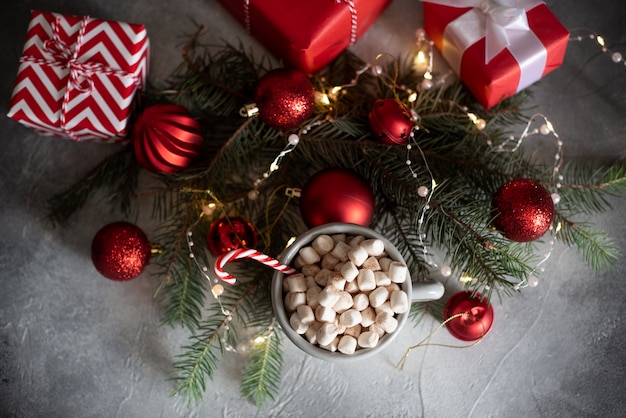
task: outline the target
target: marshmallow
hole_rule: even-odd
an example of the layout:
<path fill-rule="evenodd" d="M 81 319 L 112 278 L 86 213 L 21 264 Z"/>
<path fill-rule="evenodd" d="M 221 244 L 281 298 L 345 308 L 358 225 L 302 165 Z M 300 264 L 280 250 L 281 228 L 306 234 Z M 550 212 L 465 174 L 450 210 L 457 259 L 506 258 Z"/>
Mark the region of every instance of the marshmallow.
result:
<path fill-rule="evenodd" d="M 319 304 L 325 307 L 331 307 L 339 300 L 341 291 L 333 286 L 325 286 L 319 294 L 318 297 Z"/>
<path fill-rule="evenodd" d="M 339 317 L 336 317 L 334 321 L 333 320 L 333 324 L 337 327 L 338 335 L 344 334 L 344 333 L 346 329 L 345 325 L 341 324 L 340 320 L 339 322 Z"/>
<path fill-rule="evenodd" d="M 342 276 L 340 272 L 333 272 L 330 276 L 327 281 L 327 286 L 332 286 L 340 290 L 344 290 L 346 279 Z"/>
<path fill-rule="evenodd" d="M 339 234 L 335 234 L 331 236 L 335 244 L 335 245 L 340 242 L 345 243 L 347 238 L 345 233 L 339 233 Z"/>
<path fill-rule="evenodd" d="M 375 309 L 376 314 L 378 314 L 381 312 L 387 312 L 391 315 L 393 315 L 395 314 L 391 306 L 389 301 L 385 301 L 384 303 L 377 307 Z"/>
<path fill-rule="evenodd" d="M 351 262 L 356 266 L 362 266 L 362 265 L 368 257 L 367 251 L 361 246 L 356 246 L 351 249 L 348 253 L 348 257 Z"/>
<path fill-rule="evenodd" d="M 351 293 L 349 294 L 354 294 L 359 292 L 358 284 L 356 280 L 352 280 L 354 281 L 347 282 L 344 288 L 344 291 Z"/>
<path fill-rule="evenodd" d="M 379 265 L 380 265 L 382 270 L 384 271 L 388 271 L 389 270 L 389 266 L 392 261 L 394 261 L 387 257 L 380 257 L 382 258 L 378 258 Z"/>
<path fill-rule="evenodd" d="M 314 277 L 321 269 L 318 265 L 314 264 L 307 264 L 309 265 L 304 265 L 301 270 L 304 275 L 307 276 L 312 276 Z"/>
<path fill-rule="evenodd" d="M 306 297 L 305 293 L 301 292 L 288 292 L 285 296 L 284 304 L 287 311 L 292 312 L 296 310 L 298 306 L 306 304 Z"/>
<path fill-rule="evenodd" d="M 293 262 L 293 267 L 297 269 L 299 269 L 303 268 L 306 264 L 300 255 L 296 256 Z"/>
<path fill-rule="evenodd" d="M 316 345 L 317 343 L 317 338 L 316 334 L 320 327 L 321 327 L 322 323 L 318 322 L 315 322 L 311 324 L 307 330 L 304 335 L 307 340 L 312 344 Z"/>
<path fill-rule="evenodd" d="M 348 244 L 352 247 L 354 247 L 360 245 L 366 238 L 362 235 L 358 235 L 353 237 L 348 241 Z"/>
<path fill-rule="evenodd" d="M 297 307 L 296 312 L 302 324 L 309 325 L 315 321 L 315 316 L 312 308 L 308 305 L 301 305 Z"/>
<path fill-rule="evenodd" d="M 380 264 L 379 263 L 376 257 L 372 256 L 370 256 L 362 263 L 361 267 L 369 269 L 375 271 L 381 270 Z"/>
<path fill-rule="evenodd" d="M 388 274 L 392 282 L 397 283 L 403 283 L 406 279 L 408 269 L 406 265 L 400 262 L 396 261 L 392 261 L 389 266 Z"/>
<path fill-rule="evenodd" d="M 390 285 L 392 283 L 389 277 L 385 272 L 381 271 L 375 271 L 374 274 L 377 288 L 378 287 L 385 286 L 385 287 Z"/>
<path fill-rule="evenodd" d="M 369 306 L 369 300 L 368 296 L 364 293 L 359 293 L 353 296 L 353 307 L 359 311 L 363 311 L 365 309 Z"/>
<path fill-rule="evenodd" d="M 330 253 L 339 260 L 344 262 L 348 260 L 348 253 L 351 249 L 351 247 L 347 244 L 345 242 L 339 241 L 340 242 L 336 242 L 336 245 Z"/>
<path fill-rule="evenodd" d="M 359 346 L 363 348 L 368 348 L 375 347 L 379 341 L 379 336 L 377 332 L 367 331 L 360 334 L 357 341 Z"/>
<path fill-rule="evenodd" d="M 385 286 L 390 293 L 397 290 L 401 290 L 400 286 L 396 283 L 391 283 L 390 285 L 386 286 Z"/>
<path fill-rule="evenodd" d="M 362 317 L 361 313 L 355 309 L 348 309 L 339 316 L 339 322 L 348 328 L 353 327 L 356 325 L 361 323 Z"/>
<path fill-rule="evenodd" d="M 378 287 L 369 294 L 369 298 L 370 306 L 376 308 L 380 306 L 388 300 L 389 294 L 388 290 L 384 287 Z"/>
<path fill-rule="evenodd" d="M 392 314 L 387 311 L 377 313 L 375 323 L 378 325 L 388 333 L 392 333 L 397 329 L 398 325 L 398 321 Z"/>
<path fill-rule="evenodd" d="M 306 304 L 312 308 L 313 309 L 317 308 L 318 305 L 319 307 L 319 293 L 321 292 L 321 288 L 317 286 L 316 286 L 308 288 L 305 294 L 306 296 Z"/>
<path fill-rule="evenodd" d="M 371 307 L 367 307 L 367 308 L 362 311 L 361 310 L 362 319 L 360 324 L 364 327 L 368 327 L 375 322 L 376 316 L 375 310 Z"/>
<path fill-rule="evenodd" d="M 363 327 L 359 324 L 354 325 L 354 326 L 346 328 L 345 332 L 344 330 L 344 335 L 349 335 L 354 337 L 357 338 L 360 334 Z"/>
<path fill-rule="evenodd" d="M 355 352 L 357 345 L 357 339 L 354 337 L 349 335 L 345 335 L 340 338 L 337 349 L 344 354 L 352 354 Z"/>
<path fill-rule="evenodd" d="M 324 255 L 330 252 L 334 248 L 335 244 L 332 238 L 328 235 L 322 234 L 315 238 L 311 245 L 316 251 L 320 255 Z"/>
<path fill-rule="evenodd" d="M 357 281 L 360 291 L 370 291 L 376 289 L 376 284 L 373 270 L 361 269 L 357 277 Z"/>
<path fill-rule="evenodd" d="M 329 278 L 330 278 L 333 273 L 333 271 L 326 269 L 321 269 L 314 277 L 316 283 L 322 287 L 326 287 Z"/>
<path fill-rule="evenodd" d="M 319 329 L 316 334 L 317 342 L 321 346 L 329 345 L 337 336 L 337 328 L 334 324 L 330 323 L 324 323 Z"/>
<path fill-rule="evenodd" d="M 287 284 L 288 292 L 306 292 L 307 288 L 306 279 L 303 273 L 292 274 L 292 275 L 288 276 L 284 279 Z"/>
<path fill-rule="evenodd" d="M 375 332 L 379 335 L 380 339 L 381 338 L 386 334 L 385 330 L 382 327 L 375 323 L 374 323 L 369 326 L 368 331 Z"/>
<path fill-rule="evenodd" d="M 395 291 L 391 292 L 390 299 L 390 304 L 391 308 L 395 313 L 399 314 L 407 312 L 409 309 L 408 295 L 404 291 L 400 290 Z"/>
<path fill-rule="evenodd" d="M 341 270 L 345 262 L 339 261 L 334 265 L 333 270 L 336 271 L 341 272 Z"/>
<path fill-rule="evenodd" d="M 299 334 L 304 334 L 310 326 L 307 324 L 303 324 L 300 319 L 297 313 L 293 313 L 290 317 L 290 324 L 293 329 Z"/>
<path fill-rule="evenodd" d="M 351 294 L 345 291 L 340 291 L 340 296 L 336 303 L 333 306 L 333 310 L 337 313 L 342 313 L 349 309 L 353 306 L 353 299 Z"/>
<path fill-rule="evenodd" d="M 340 271 L 343 276 L 346 280 L 348 282 L 352 282 L 358 275 L 359 270 L 358 269 L 351 261 L 346 261 L 342 266 Z"/>
<path fill-rule="evenodd" d="M 336 312 L 331 308 L 330 307 L 326 307 L 319 305 L 315 310 L 315 317 L 317 321 L 325 323 L 331 323 L 335 320 L 336 316 Z"/>
<path fill-rule="evenodd" d="M 334 269 L 339 260 L 331 254 L 327 252 L 323 257 L 321 261 L 321 267 L 324 269 Z"/>
<path fill-rule="evenodd" d="M 305 264 L 313 264 L 318 262 L 321 260 L 320 256 L 313 247 L 309 246 L 305 247 L 304 247 L 299 250 L 299 255 L 302 259 Z"/>
<path fill-rule="evenodd" d="M 337 336 L 330 344 L 324 345 L 320 345 L 320 348 L 326 349 L 327 350 L 333 352 L 337 351 L 338 347 L 338 344 L 340 340 L 341 339 Z"/>
<path fill-rule="evenodd" d="M 318 287 L 318 286 L 313 276 L 306 276 L 305 278 L 307 289 L 314 287 Z"/>
<path fill-rule="evenodd" d="M 382 240 L 378 239 L 365 239 L 360 245 L 367 251 L 368 255 L 378 257 L 382 256 L 384 254 L 385 250 L 384 244 Z"/>

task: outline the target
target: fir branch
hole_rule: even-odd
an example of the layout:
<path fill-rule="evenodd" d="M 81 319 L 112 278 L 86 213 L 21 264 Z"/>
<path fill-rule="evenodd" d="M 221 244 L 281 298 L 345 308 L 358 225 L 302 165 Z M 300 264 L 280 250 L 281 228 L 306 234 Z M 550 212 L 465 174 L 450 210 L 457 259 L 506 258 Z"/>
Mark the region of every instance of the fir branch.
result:
<path fill-rule="evenodd" d="M 268 400 L 274 400 L 279 388 L 283 360 L 282 357 L 280 334 L 272 329 L 271 331 L 254 342 L 245 364 L 241 385 L 241 393 L 244 398 L 253 398 L 257 407 L 259 408 L 265 405 Z"/>
<path fill-rule="evenodd" d="M 49 209 L 48 218 L 56 225 L 66 222 L 74 213 L 83 207 L 91 196 L 100 188 L 107 187 L 112 190 L 107 199 L 110 204 L 118 204 L 123 214 L 128 217 L 133 211 L 133 203 L 137 186 L 139 169 L 134 160 L 130 147 L 125 147 L 119 151 L 111 155 L 101 162 L 84 177 L 69 188 L 62 192 L 53 196 L 49 201 Z"/>
<path fill-rule="evenodd" d="M 577 223 L 567 219 L 558 212 L 555 215 L 555 220 L 560 224 L 561 228 L 558 235 L 559 239 L 569 246 L 575 247 L 589 266 L 598 272 L 605 268 L 614 266 L 620 256 L 620 252 L 614 242 L 606 232 L 587 222 L 581 222 Z"/>
<path fill-rule="evenodd" d="M 560 207 L 569 213 L 579 213 L 592 214 L 604 211 L 611 208 L 608 197 L 618 196 L 626 191 L 626 165 L 616 165 L 594 169 L 587 164 L 573 163 L 564 164 L 562 171 L 564 179 L 559 190 L 561 198 Z"/>
<path fill-rule="evenodd" d="M 201 322 L 191 339 L 193 343 L 183 347 L 184 352 L 178 355 L 178 360 L 173 363 L 174 375 L 171 379 L 177 385 L 171 395 L 180 395 L 189 403 L 197 402 L 201 399 L 206 387 L 206 378 L 211 379 L 219 365 L 219 356 L 225 352 L 225 334 L 233 331 L 231 324 L 233 320 L 240 320 L 244 302 L 249 298 L 254 296 L 259 286 L 258 282 L 241 283 L 229 289 L 229 297 L 224 299 L 222 306 L 213 306 L 208 313 L 208 317 Z"/>

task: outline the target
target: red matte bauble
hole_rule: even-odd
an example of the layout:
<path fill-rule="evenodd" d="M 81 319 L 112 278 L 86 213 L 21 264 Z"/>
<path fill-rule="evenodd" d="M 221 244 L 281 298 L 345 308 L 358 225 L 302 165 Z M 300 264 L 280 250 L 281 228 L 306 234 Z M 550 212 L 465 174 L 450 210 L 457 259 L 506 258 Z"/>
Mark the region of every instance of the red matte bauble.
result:
<path fill-rule="evenodd" d="M 481 293 L 476 293 L 473 297 L 471 291 L 461 291 L 453 295 L 447 302 L 444 309 L 444 321 L 458 314 L 463 314 L 453 319 L 446 323 L 446 327 L 451 334 L 458 339 L 465 341 L 474 341 L 479 339 L 486 335 L 491 328 L 494 318 L 494 314 L 492 306 L 486 298 L 482 298 Z"/>
<path fill-rule="evenodd" d="M 389 145 L 405 145 L 409 142 L 410 134 L 414 124 L 408 115 L 406 111 L 396 99 L 379 99 L 375 101 L 369 115 L 369 122 L 372 132 L 376 138 Z"/>
<path fill-rule="evenodd" d="M 492 216 L 494 216 L 494 227 L 510 240 L 518 242 L 525 242 L 532 241 L 542 236 L 551 226 L 554 214 L 554 204 L 550 193 L 539 183 L 530 179 L 515 179 L 503 185 L 492 198 Z"/>
<path fill-rule="evenodd" d="M 227 253 L 235 249 L 242 248 L 256 248 L 258 241 L 257 232 L 253 225 L 248 221 L 240 217 L 223 217 L 214 221 L 210 227 L 207 236 L 207 243 L 210 250 L 214 255 L 219 256 Z"/>
<path fill-rule="evenodd" d="M 98 231 L 92 240 L 91 255 L 94 266 L 104 277 L 116 281 L 127 281 L 139 276 L 149 261 L 151 253 L 151 246 L 145 233 L 136 225 L 126 222 L 114 222 L 105 226 Z"/>
<path fill-rule="evenodd" d="M 146 108 L 136 121 L 133 132 L 134 150 L 137 161 L 145 168 L 151 171 L 169 174 L 177 172 L 187 167 L 199 156 L 203 143 L 200 126 L 185 107 L 172 104 L 159 104 Z"/>
<path fill-rule="evenodd" d="M 332 222 L 354 223 L 364 226 L 368 226 L 372 219 L 375 209 L 375 200 L 372 190 L 365 180 L 355 173 L 346 169 L 333 168 L 323 170 L 312 176 L 302 189 L 300 201 L 300 211 L 305 224 L 310 228 Z"/>
<path fill-rule="evenodd" d="M 306 74 L 295 70 L 282 68 L 269 71 L 258 82 L 255 93 L 255 101 L 258 108 L 258 116 L 266 124 L 276 129 L 283 130 L 292 129 L 300 125 L 310 118 L 313 113 L 315 107 L 313 86 Z"/>

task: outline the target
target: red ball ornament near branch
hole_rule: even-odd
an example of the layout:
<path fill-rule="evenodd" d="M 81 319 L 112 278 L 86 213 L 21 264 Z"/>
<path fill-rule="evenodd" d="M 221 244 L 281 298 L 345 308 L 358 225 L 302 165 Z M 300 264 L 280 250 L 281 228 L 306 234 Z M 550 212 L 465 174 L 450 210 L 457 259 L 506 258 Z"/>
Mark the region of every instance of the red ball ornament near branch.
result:
<path fill-rule="evenodd" d="M 549 229 L 552 223 L 554 214 L 554 204 L 550 193 L 539 183 L 530 179 L 515 179 L 503 185 L 492 198 L 492 214 L 494 218 L 494 227 L 510 240 L 518 242 L 528 242 L 539 238 Z"/>
<path fill-rule="evenodd" d="M 248 221 L 240 217 L 223 217 L 214 221 L 210 227 L 207 236 L 207 243 L 210 250 L 215 256 L 220 256 L 233 250 L 241 248 L 256 248 L 258 240 L 257 232 L 253 225 Z"/>
<path fill-rule="evenodd" d="M 406 145 L 409 141 L 411 130 L 413 129 L 414 123 L 409 116 L 406 109 L 395 99 L 380 99 L 375 101 L 373 106 L 369 114 L 369 121 L 370 127 L 374 136 L 383 142 L 390 145 Z"/>
<path fill-rule="evenodd" d="M 145 233 L 136 225 L 126 222 L 115 222 L 105 226 L 98 231 L 92 240 L 91 255 L 93 263 L 97 271 L 107 278 L 116 281 L 127 281 L 139 276 L 149 261 L 151 253 L 151 246 Z"/>
<path fill-rule="evenodd" d="M 447 302 L 444 309 L 444 320 L 451 319 L 446 323 L 446 327 L 451 334 L 458 339 L 465 341 L 475 341 L 485 336 L 491 328 L 494 318 L 494 314 L 492 306 L 486 298 L 482 298 L 481 294 L 477 293 L 473 296 L 471 291 L 461 291 L 453 295 Z M 456 314 L 457 317 L 453 318 Z"/>
<path fill-rule="evenodd" d="M 175 173 L 189 166 L 199 155 L 203 144 L 199 123 L 194 119 L 185 107 L 172 104 L 158 104 L 147 108 L 138 118 L 134 125 L 133 136 L 135 156 L 140 164 L 150 171 L 170 174 Z"/>
<path fill-rule="evenodd" d="M 270 71 L 263 76 L 258 82 L 255 93 L 255 100 L 259 118 L 269 126 L 281 130 L 287 130 L 292 129 L 300 125 L 310 118 L 313 113 L 315 107 L 313 86 L 306 74 L 293 70 L 281 68 Z"/>
<path fill-rule="evenodd" d="M 324 224 L 334 222 L 352 223 L 364 226 L 368 226 L 372 219 L 375 209 L 375 198 L 369 185 L 358 174 L 346 169 L 333 168 L 320 171 L 310 178 L 302 189 L 300 201 L 300 211 L 306 225 L 310 228 Z"/>

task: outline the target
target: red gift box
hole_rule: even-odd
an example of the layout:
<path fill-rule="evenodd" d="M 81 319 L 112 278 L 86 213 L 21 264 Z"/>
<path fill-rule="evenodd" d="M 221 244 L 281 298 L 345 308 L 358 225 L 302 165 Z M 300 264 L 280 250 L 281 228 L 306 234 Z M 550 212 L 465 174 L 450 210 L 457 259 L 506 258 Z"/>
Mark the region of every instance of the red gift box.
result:
<path fill-rule="evenodd" d="M 148 66 L 149 42 L 144 25 L 95 19 L 88 17 L 69 16 L 48 12 L 32 11 L 31 18 L 23 51 L 8 116 L 43 134 L 71 138 L 77 140 L 90 140 L 119 143 L 125 141 L 126 127 L 134 97 L 138 89 L 143 88 Z"/>
<path fill-rule="evenodd" d="M 486 2 L 481 0 L 424 0 L 424 21 L 425 31 L 433 41 L 446 60 L 482 106 L 488 109 L 532 84 L 561 65 L 569 38 L 568 32 L 543 2 L 532 0 L 516 0 L 516 7 L 501 6 L 497 1 Z"/>
<path fill-rule="evenodd" d="M 359 39 L 389 4 L 392 0 L 328 0 L 308 1 L 278 0 L 219 0 L 223 7 L 231 13 L 248 31 L 256 39 L 273 54 L 295 68 L 307 73 L 314 72 L 324 67 L 335 58 L 346 48 Z"/>

